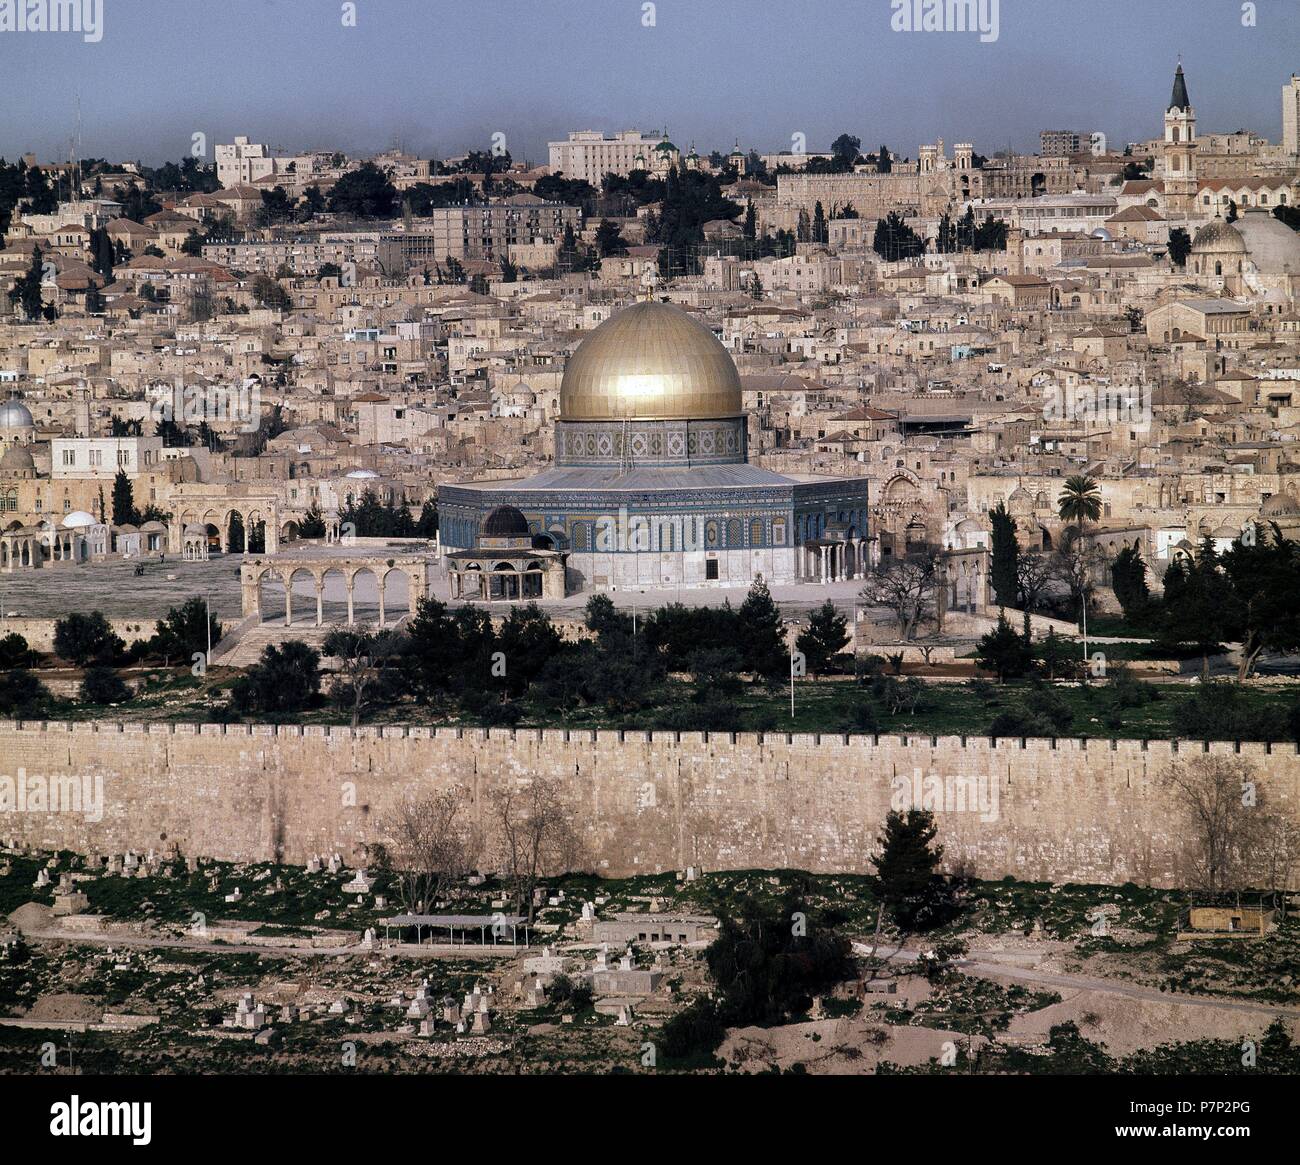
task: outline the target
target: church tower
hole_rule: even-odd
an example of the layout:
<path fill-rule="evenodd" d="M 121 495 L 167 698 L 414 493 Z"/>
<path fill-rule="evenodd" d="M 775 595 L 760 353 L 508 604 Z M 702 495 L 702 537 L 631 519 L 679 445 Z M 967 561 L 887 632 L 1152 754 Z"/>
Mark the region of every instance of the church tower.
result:
<path fill-rule="evenodd" d="M 1162 145 L 1160 175 L 1163 182 L 1167 206 L 1172 213 L 1186 216 L 1194 212 L 1197 189 L 1195 143 L 1196 116 L 1190 103 L 1182 67 L 1180 62 L 1175 74 L 1171 100 L 1164 114 L 1164 137 Z"/>

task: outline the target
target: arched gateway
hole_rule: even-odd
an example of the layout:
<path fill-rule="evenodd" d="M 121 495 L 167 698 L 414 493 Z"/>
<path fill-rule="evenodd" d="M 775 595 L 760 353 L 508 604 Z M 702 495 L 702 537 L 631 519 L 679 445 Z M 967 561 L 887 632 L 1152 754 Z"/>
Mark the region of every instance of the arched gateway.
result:
<path fill-rule="evenodd" d="M 358 623 L 356 597 L 358 580 L 364 578 L 378 589 L 378 627 L 392 625 L 395 613 L 400 618 L 413 613 L 420 601 L 427 596 L 426 555 L 357 554 L 342 556 L 295 556 L 277 555 L 274 559 L 260 558 L 245 561 L 241 566 L 241 595 L 243 616 L 271 614 L 263 611 L 262 590 L 264 582 L 278 584 L 276 590 L 283 593 L 284 626 L 292 626 L 294 621 L 294 584 L 311 582 L 315 592 L 314 626 L 325 626 L 326 575 L 333 581 L 341 579 L 346 596 L 346 624 L 351 625 Z M 406 608 L 398 613 L 394 607 Z"/>

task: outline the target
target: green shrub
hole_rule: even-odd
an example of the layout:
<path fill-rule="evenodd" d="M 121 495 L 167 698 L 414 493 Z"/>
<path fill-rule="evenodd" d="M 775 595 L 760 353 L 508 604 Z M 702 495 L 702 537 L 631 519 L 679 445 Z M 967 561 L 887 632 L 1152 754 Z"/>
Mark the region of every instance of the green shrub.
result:
<path fill-rule="evenodd" d="M 104 666 L 93 666 L 86 670 L 80 689 L 80 699 L 82 703 L 94 705 L 104 705 L 124 703 L 130 700 L 132 695 L 131 690 L 113 668 Z"/>

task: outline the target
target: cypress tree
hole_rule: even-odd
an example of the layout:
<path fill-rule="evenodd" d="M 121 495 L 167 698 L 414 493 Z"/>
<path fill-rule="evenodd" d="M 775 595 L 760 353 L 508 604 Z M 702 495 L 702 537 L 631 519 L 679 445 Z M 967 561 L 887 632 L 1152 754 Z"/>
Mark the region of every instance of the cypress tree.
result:
<path fill-rule="evenodd" d="M 139 525 L 140 517 L 134 502 L 132 485 L 124 470 L 119 469 L 114 480 L 112 499 L 113 525 L 120 526 L 128 524 Z"/>
<path fill-rule="evenodd" d="M 766 680 L 779 679 L 788 670 L 789 660 L 780 613 L 762 576 L 758 574 L 737 614 L 738 645 L 745 669 Z"/>
<path fill-rule="evenodd" d="M 1014 521 L 1006 510 L 1004 503 L 1000 501 L 990 512 L 992 539 L 991 581 L 998 606 L 1015 606 L 1018 596 L 1017 570 L 1019 553 Z"/>

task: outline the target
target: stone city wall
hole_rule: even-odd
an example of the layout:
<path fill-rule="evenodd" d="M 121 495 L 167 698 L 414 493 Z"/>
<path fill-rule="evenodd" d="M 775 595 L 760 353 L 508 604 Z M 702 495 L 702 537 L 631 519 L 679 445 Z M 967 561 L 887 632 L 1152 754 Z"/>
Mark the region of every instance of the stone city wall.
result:
<path fill-rule="evenodd" d="M 1160 780 L 1172 760 L 1202 753 L 1202 745 L 1134 741 L 840 736 L 390 727 L 324 727 L 66 722 L 0 723 L 0 792 L 23 770 L 30 788 L 86 791 L 81 811 L 0 808 L 0 835 L 36 847 L 107 853 L 179 847 L 184 853 L 241 861 L 280 859 L 296 863 L 337 851 L 352 865 L 364 862 L 364 844 L 382 837 L 381 821 L 405 790 L 463 789 L 467 811 L 488 828 L 492 790 L 537 776 L 559 779 L 570 799 L 590 868 L 611 876 L 675 869 L 798 868 L 814 871 L 864 871 L 885 815 L 900 787 L 948 798 L 938 815 L 948 870 L 990 878 L 1174 885 L 1181 838 L 1189 833 L 1180 808 Z M 1209 749 L 1250 763 L 1268 804 L 1300 819 L 1300 759 L 1294 746 L 1212 744 Z M 89 804 L 102 781 L 102 816 Z"/>

